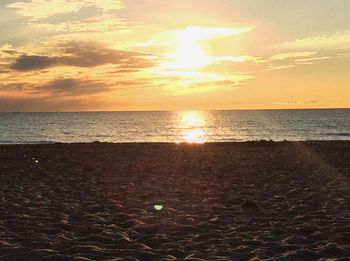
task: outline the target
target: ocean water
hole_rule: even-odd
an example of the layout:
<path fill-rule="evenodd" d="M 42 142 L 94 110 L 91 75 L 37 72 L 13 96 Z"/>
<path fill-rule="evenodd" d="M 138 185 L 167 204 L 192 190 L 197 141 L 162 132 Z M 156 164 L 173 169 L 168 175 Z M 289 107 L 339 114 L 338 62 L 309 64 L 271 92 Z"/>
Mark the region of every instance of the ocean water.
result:
<path fill-rule="evenodd" d="M 95 141 L 106 142 L 191 142 L 197 143 L 260 140 L 350 140 L 350 109 L 335 109 L 333 110 L 264 110 L 242 111 L 199 111 L 177 112 L 99 112 L 43 113 L 0 113 L 0 144 L 71 142 L 91 142 Z"/>

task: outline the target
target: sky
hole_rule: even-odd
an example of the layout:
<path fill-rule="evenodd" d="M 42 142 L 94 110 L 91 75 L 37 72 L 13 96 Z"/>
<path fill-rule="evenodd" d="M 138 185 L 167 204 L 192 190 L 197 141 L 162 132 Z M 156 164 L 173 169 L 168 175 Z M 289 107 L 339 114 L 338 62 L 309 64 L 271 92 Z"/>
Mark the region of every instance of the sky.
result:
<path fill-rule="evenodd" d="M 246 109 L 350 108 L 350 0 L 306 0 L 302 1 L 288 0 L 279 1 L 271 0 L 180 0 L 174 1 L 153 0 L 0 0 L 0 111 L 120 111 L 143 110 L 203 110 Z"/>

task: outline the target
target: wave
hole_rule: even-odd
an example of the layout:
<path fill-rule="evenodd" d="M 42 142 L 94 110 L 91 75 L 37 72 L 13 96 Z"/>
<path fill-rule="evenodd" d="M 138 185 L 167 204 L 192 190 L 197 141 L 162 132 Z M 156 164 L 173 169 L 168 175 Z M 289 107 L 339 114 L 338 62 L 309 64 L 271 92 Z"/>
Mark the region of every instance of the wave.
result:
<path fill-rule="evenodd" d="M 341 132 L 337 133 L 325 133 L 325 135 L 334 136 L 335 136 L 350 137 L 350 133 L 346 132 L 344 133 Z"/>
<path fill-rule="evenodd" d="M 59 142 L 56 141 L 49 141 L 45 140 L 39 141 L 12 141 L 4 140 L 0 140 L 0 144 L 4 145 L 8 145 L 25 144 L 54 144 Z"/>

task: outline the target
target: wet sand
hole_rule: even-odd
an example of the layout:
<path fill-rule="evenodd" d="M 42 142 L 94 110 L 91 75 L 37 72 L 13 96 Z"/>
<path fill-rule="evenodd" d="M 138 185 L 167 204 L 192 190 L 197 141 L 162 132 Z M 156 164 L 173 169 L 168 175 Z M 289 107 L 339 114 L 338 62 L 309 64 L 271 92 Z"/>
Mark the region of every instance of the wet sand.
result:
<path fill-rule="evenodd" d="M 0 260 L 259 260 L 350 260 L 350 142 L 247 142 L 197 145 L 181 144 L 69 144 L 0 146 Z"/>

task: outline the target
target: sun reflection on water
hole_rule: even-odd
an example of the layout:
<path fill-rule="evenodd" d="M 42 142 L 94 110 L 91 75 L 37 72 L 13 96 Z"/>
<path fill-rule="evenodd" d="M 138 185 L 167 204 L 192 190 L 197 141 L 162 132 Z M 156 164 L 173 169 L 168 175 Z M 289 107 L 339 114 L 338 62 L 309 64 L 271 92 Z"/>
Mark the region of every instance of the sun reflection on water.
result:
<path fill-rule="evenodd" d="M 178 143 L 182 142 L 193 143 L 203 143 L 205 142 L 207 138 L 207 134 L 204 128 L 206 125 L 206 121 L 205 117 L 204 112 L 196 111 L 189 111 L 185 112 L 181 112 L 178 117 L 177 124 L 177 128 L 180 130 L 178 136 Z"/>

